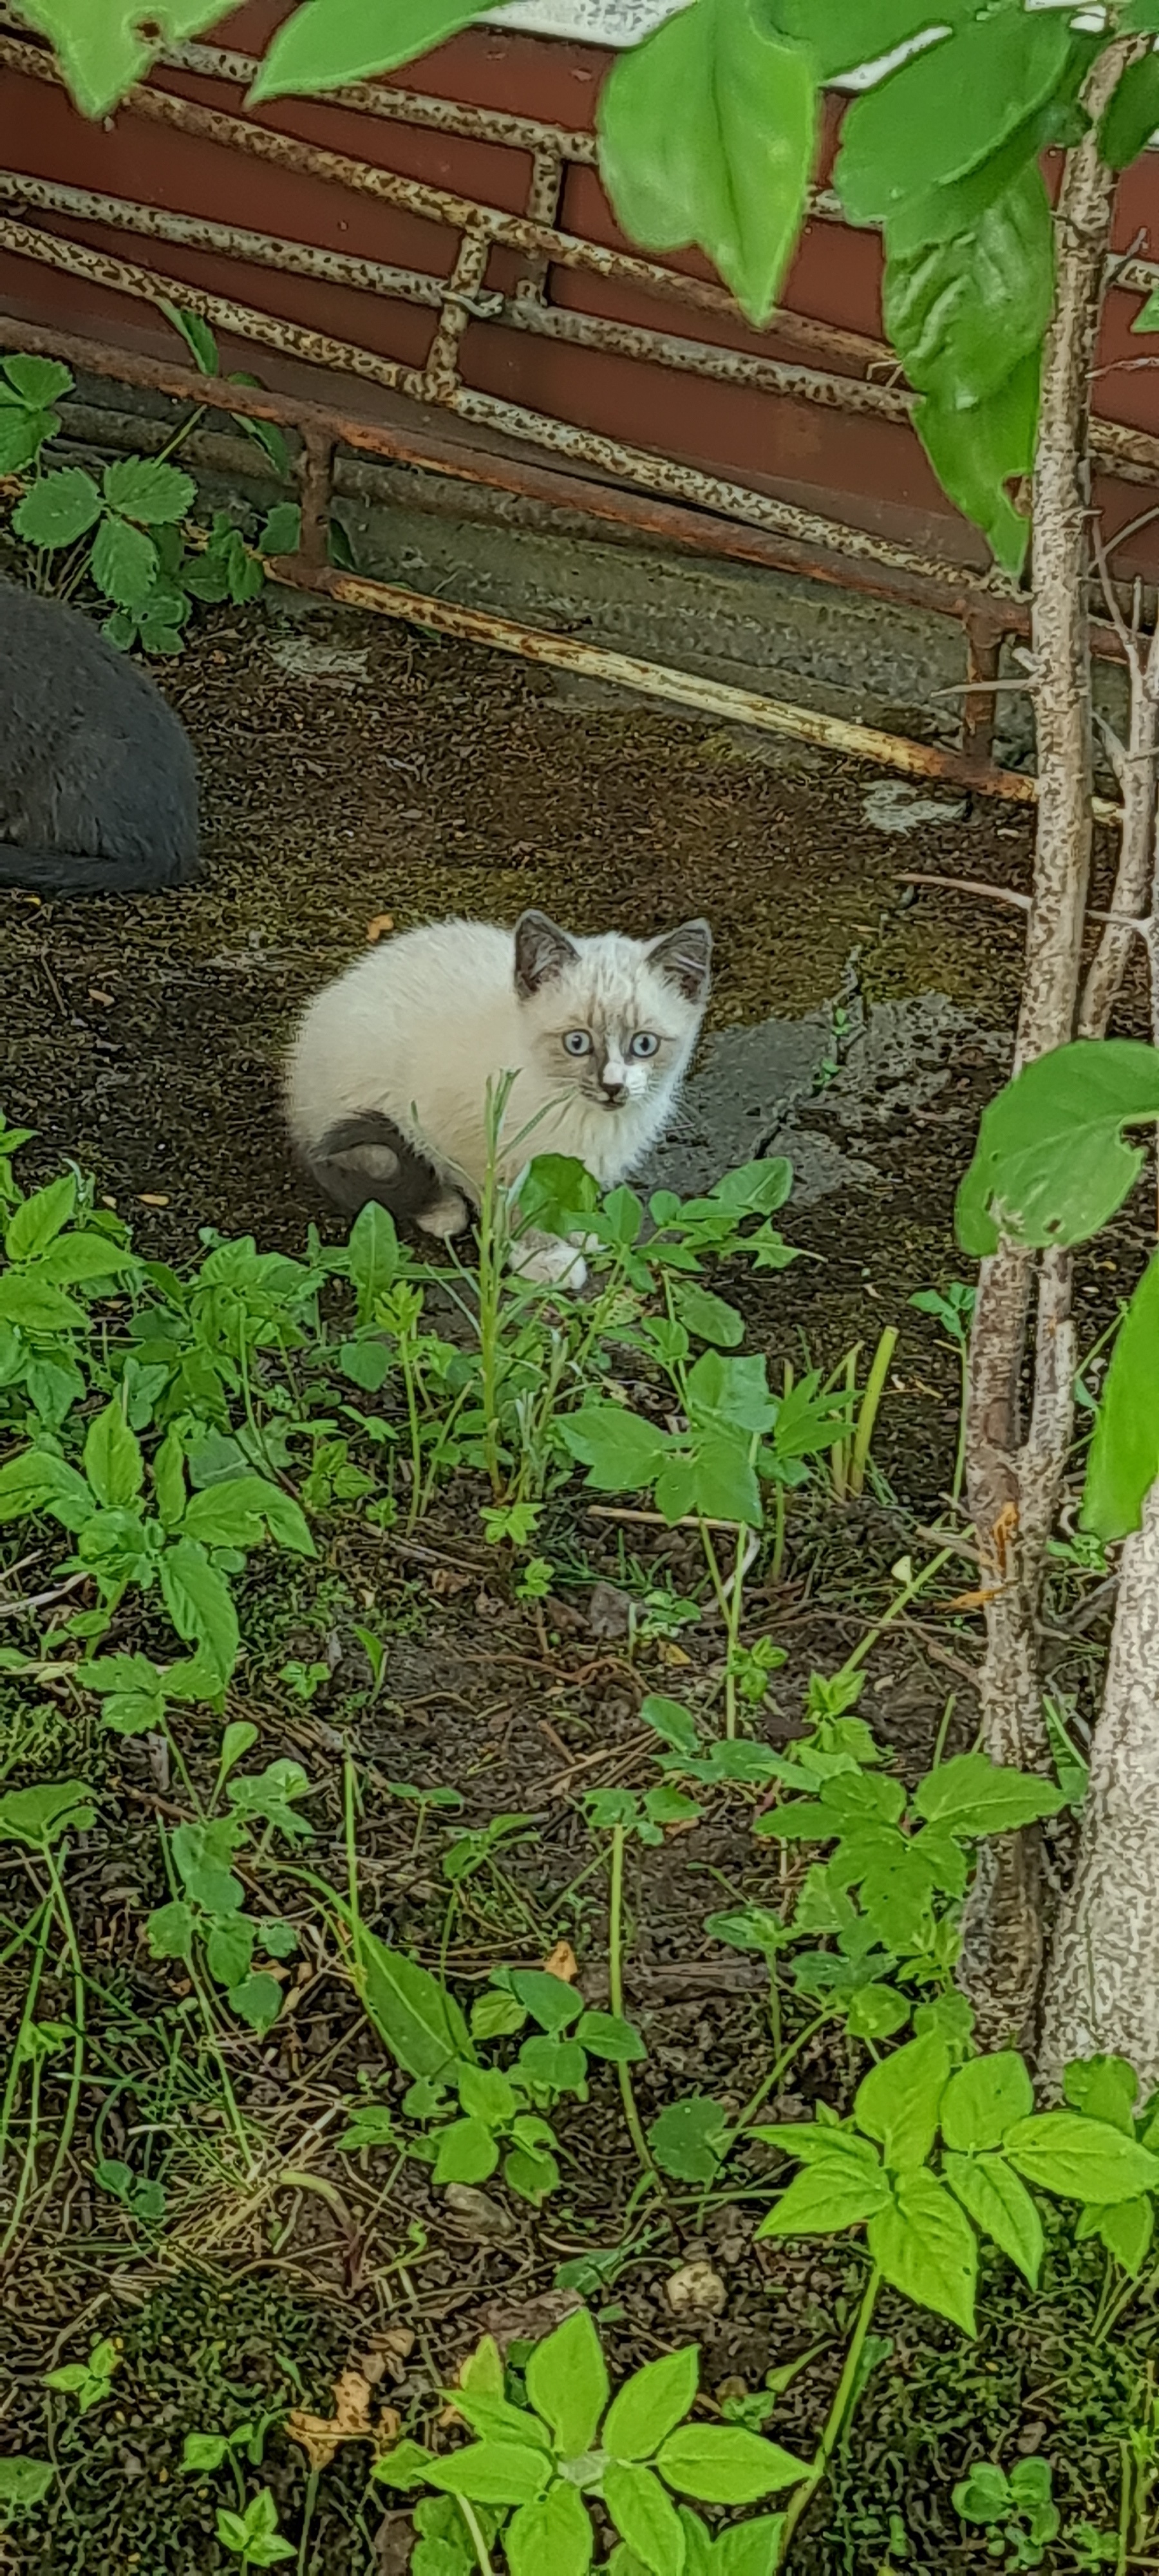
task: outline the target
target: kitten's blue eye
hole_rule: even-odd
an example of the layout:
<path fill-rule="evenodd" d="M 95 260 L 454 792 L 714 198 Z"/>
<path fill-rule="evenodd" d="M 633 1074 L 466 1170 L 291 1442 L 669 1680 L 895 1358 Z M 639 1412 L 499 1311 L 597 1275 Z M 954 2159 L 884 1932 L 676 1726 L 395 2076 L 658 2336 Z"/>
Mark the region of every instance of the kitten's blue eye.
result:
<path fill-rule="evenodd" d="M 573 1057 L 583 1057 L 591 1052 L 592 1042 L 589 1032 L 582 1029 L 574 1029 L 564 1033 L 563 1044 L 566 1052 Z"/>
<path fill-rule="evenodd" d="M 642 1059 L 654 1056 L 658 1050 L 660 1039 L 652 1032 L 639 1032 L 632 1037 L 629 1049 L 630 1056 L 636 1059 Z"/>

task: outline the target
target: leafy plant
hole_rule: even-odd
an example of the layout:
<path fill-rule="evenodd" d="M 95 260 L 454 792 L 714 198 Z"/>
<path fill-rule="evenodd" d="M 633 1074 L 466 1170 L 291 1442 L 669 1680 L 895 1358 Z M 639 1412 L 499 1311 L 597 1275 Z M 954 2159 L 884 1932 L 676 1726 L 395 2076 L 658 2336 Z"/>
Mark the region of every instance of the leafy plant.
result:
<path fill-rule="evenodd" d="M 1038 2455 L 1019 2460 L 1008 2474 L 997 2464 L 981 2461 L 953 2489 L 953 2505 L 963 2520 L 987 2527 L 992 2535 L 988 2545 L 991 2556 L 1005 2556 L 1007 2565 L 1019 2570 L 1043 2565 L 1048 2545 L 1059 2533 L 1061 2518 L 1052 2496 L 1052 2473 L 1049 2461 Z"/>
<path fill-rule="evenodd" d="M 216 2518 L 216 2536 L 223 2547 L 238 2558 L 240 2567 L 267 2567 L 296 2557 L 297 2551 L 278 2531 L 278 2509 L 269 2487 L 261 2490 L 240 2513 L 219 2508 Z"/>
<path fill-rule="evenodd" d="M 76 2398 L 79 2411 L 83 2415 L 108 2399 L 112 2392 L 112 2378 L 121 2358 L 115 2341 L 106 2338 L 92 2346 L 86 2361 L 63 2364 L 44 2375 L 43 2385 L 47 2388 Z"/>

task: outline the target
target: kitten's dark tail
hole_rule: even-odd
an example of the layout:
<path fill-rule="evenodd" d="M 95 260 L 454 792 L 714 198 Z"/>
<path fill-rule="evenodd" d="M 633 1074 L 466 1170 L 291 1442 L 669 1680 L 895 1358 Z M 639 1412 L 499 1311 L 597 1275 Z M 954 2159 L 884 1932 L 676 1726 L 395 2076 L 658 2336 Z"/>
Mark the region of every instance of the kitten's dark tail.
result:
<path fill-rule="evenodd" d="M 200 874 L 197 858 L 150 860 L 140 857 L 122 859 L 41 849 L 32 850 L 7 842 L 0 842 L 0 887 L 22 888 L 43 894 L 130 893 L 153 891 L 184 883 Z"/>
<path fill-rule="evenodd" d="M 342 1210 L 351 1216 L 372 1200 L 386 1207 L 395 1217 L 414 1218 L 438 1196 L 441 1184 L 434 1167 L 416 1153 L 397 1126 L 383 1114 L 367 1112 L 335 1123 L 314 1146 L 305 1150 L 305 1161 L 321 1189 Z"/>

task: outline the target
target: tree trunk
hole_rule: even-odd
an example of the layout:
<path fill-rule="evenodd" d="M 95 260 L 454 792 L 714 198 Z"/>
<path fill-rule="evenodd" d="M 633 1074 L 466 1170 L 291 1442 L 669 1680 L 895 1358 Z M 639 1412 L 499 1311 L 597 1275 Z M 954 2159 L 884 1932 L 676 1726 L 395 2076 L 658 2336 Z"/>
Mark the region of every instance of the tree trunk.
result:
<path fill-rule="evenodd" d="M 1121 40 L 1100 53 L 1083 92 L 1091 129 L 1066 157 L 1055 219 L 1056 267 L 1055 311 L 1046 340 L 1033 498 L 1033 631 L 1039 795 L 1034 879 L 1014 1070 L 1075 1035 L 1091 840 L 1091 714 L 1087 593 L 1090 490 L 1088 447 L 1090 388 L 1116 182 L 1097 154 L 1097 120 L 1126 64 L 1145 49 L 1145 40 Z M 1039 1675 L 1037 1616 L 1046 1545 L 1062 1486 L 1072 1429 L 1073 1338 L 1070 1259 L 1065 1253 L 1045 1256 L 1039 1281 L 1035 1393 L 1029 1437 L 1022 1445 L 1019 1394 L 1035 1256 L 1005 1243 L 982 1267 L 972 1339 L 967 1432 L 967 1487 L 987 1591 L 987 1644 L 981 1683 L 983 1741 L 994 1759 L 1034 1769 L 1047 1761 Z M 1040 1856 L 1033 1831 L 990 1844 L 967 1909 L 960 1979 L 975 2008 L 982 2045 L 1032 2038 L 1043 1945 Z"/>
<path fill-rule="evenodd" d="M 1135 2066 L 1145 2094 L 1159 2082 L 1159 1485 L 1149 1494 L 1140 1531 L 1126 1542 L 1104 1705 L 1093 1747 L 1089 1791 L 1084 1807 L 1077 1870 L 1061 1911 L 1054 1943 L 1038 2069 L 1046 2091 L 1057 2095 L 1067 2061 L 1103 2051 L 1121 2052 Z"/>

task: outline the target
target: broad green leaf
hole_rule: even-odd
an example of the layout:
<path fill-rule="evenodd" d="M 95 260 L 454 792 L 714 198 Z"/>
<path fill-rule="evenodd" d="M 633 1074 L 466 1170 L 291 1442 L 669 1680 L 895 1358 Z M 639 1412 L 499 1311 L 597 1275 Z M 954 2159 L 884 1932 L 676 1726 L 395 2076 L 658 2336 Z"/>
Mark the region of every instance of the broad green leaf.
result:
<path fill-rule="evenodd" d="M 197 314 L 183 310 L 165 298 L 157 298 L 159 307 L 187 345 L 199 372 L 212 377 L 220 372 L 219 355 L 215 337 L 209 325 Z"/>
<path fill-rule="evenodd" d="M 147 1927 L 151 1955 L 158 1959 L 173 1958 L 188 1962 L 192 1956 L 195 1922 L 192 1908 L 183 1902 L 177 1900 L 155 1910 L 148 1916 Z"/>
<path fill-rule="evenodd" d="M 225 1578 L 210 1562 L 201 1544 L 184 1536 L 159 1559 L 161 1586 L 167 1609 L 179 1636 L 187 1643 L 195 1643 L 223 1687 L 232 1673 L 240 1644 L 236 1610 Z"/>
<path fill-rule="evenodd" d="M 951 2076 L 941 2100 L 940 2124 L 946 2147 L 967 2152 L 998 2148 L 1010 2127 L 1033 2114 L 1034 2100 L 1030 2077 L 1022 2057 L 1011 2049 L 972 2059 Z"/>
<path fill-rule="evenodd" d="M 74 1213 L 77 1196 L 77 1181 L 70 1172 L 24 1200 L 13 1212 L 5 1227 L 4 1248 L 9 1261 L 19 1262 L 41 1255 L 69 1223 Z"/>
<path fill-rule="evenodd" d="M 772 1430 L 783 1406 L 770 1395 L 767 1378 L 767 1361 L 762 1353 L 733 1358 L 713 1349 L 702 1353 L 688 1373 L 689 1412 L 692 1420 L 714 1428 L 720 1420 L 750 1433 Z"/>
<path fill-rule="evenodd" d="M 120 1273 L 135 1267 L 135 1255 L 94 1230 L 89 1232 L 63 1233 L 51 1244 L 38 1262 L 34 1276 L 37 1281 L 48 1279 L 58 1286 L 113 1279 Z"/>
<path fill-rule="evenodd" d="M 588 1485 L 600 1491 L 634 1491 L 651 1484 L 667 1455 L 669 1443 L 661 1430 L 613 1402 L 590 1401 L 558 1422 L 559 1435 L 570 1453 L 589 1469 Z"/>
<path fill-rule="evenodd" d="M 401 1952 L 390 1948 L 364 1925 L 359 1924 L 354 1972 L 369 2016 L 380 2038 L 406 2072 L 415 2077 L 438 2077 L 457 2059 L 472 2061 L 474 2050 L 459 2007 L 437 1978 Z M 340 1913 L 349 1924 L 348 1908 L 339 1905 Z"/>
<path fill-rule="evenodd" d="M 503 2543 L 511 2576 L 585 2576 L 592 2563 L 594 2543 L 591 2522 L 577 2488 L 565 2480 L 558 2480 L 540 2501 L 519 2508 L 505 2530 Z"/>
<path fill-rule="evenodd" d="M 954 412 L 994 395 L 1015 367 L 1039 345 L 1051 314 L 1054 269 L 1051 215 L 1043 178 L 1033 161 L 1020 170 L 1007 190 L 982 212 L 973 228 L 948 239 L 931 241 L 904 255 L 891 251 L 886 266 L 882 302 L 887 333 L 914 388 Z"/>
<path fill-rule="evenodd" d="M 376 1202 L 369 1202 L 360 1212 L 350 1233 L 348 1251 L 351 1278 L 359 1292 L 360 1308 L 369 1311 L 377 1297 L 392 1284 L 397 1274 L 401 1254 L 394 1222 L 388 1211 Z"/>
<path fill-rule="evenodd" d="M 441 2459 L 430 2459 L 425 2473 L 429 2483 L 448 2493 L 465 2496 L 470 2502 L 494 2505 L 524 2505 L 538 2500 L 553 2473 L 550 2456 L 542 2450 L 505 2440 L 494 2442 L 474 2442 Z"/>
<path fill-rule="evenodd" d="M 468 2066 L 462 2068 L 458 2084 L 461 2107 L 469 2117 L 482 2120 L 492 2127 L 499 2126 L 513 2119 L 518 2108 L 518 2097 L 514 2088 L 500 2069 Z"/>
<path fill-rule="evenodd" d="M 553 2035 L 579 2020 L 584 2008 L 582 1995 L 565 1980 L 541 1970 L 513 1970 L 504 1974 L 504 1986 L 542 2028 Z"/>
<path fill-rule="evenodd" d="M 612 2461 L 605 2472 L 602 2496 L 617 2531 L 649 2572 L 649 2576 L 683 2576 L 687 2544 L 674 2506 L 652 2470 Z"/>
<path fill-rule="evenodd" d="M 851 1996 L 846 2014 L 846 2025 L 851 2037 L 875 2042 L 893 2036 L 905 2026 L 910 2016 L 910 2005 L 895 1989 L 884 1984 L 872 1981 L 857 1989 Z"/>
<path fill-rule="evenodd" d="M 699 1339 L 724 1349 L 734 1349 L 744 1340 L 744 1319 L 737 1309 L 718 1296 L 694 1283 L 679 1281 L 674 1287 L 674 1301 L 677 1313 L 689 1333 Z"/>
<path fill-rule="evenodd" d="M 229 1916 L 211 1928 L 206 1941 L 206 1958 L 210 1973 L 218 1984 L 228 1987 L 238 1985 L 249 1972 L 254 1944 L 255 1927 L 250 1919 L 240 1913 Z"/>
<path fill-rule="evenodd" d="M 256 1547 L 262 1543 L 267 1526 L 277 1543 L 291 1552 L 312 1556 L 317 1552 L 304 1515 L 296 1501 L 263 1477 L 253 1474 L 216 1482 L 193 1496 L 184 1515 L 184 1533 L 210 1546 Z"/>
<path fill-rule="evenodd" d="M 173 1858 L 183 1883 L 192 1901 L 212 1915 L 225 1916 L 241 1909 L 244 1891 L 231 1866 L 237 1839 L 228 1823 L 220 1819 L 179 1825 L 170 1839 Z"/>
<path fill-rule="evenodd" d="M 133 456 L 106 465 L 103 476 L 104 498 L 110 510 L 147 526 L 177 523 L 189 513 L 196 497 L 196 485 L 188 474 L 164 460 Z"/>
<path fill-rule="evenodd" d="M 483 2119 L 471 2116 L 452 2122 L 438 2132 L 438 2147 L 433 2176 L 436 2185 L 454 2183 L 476 2185 L 486 2181 L 495 2171 L 499 2162 L 500 2150 L 493 2131 Z"/>
<path fill-rule="evenodd" d="M 503 2178 L 510 2189 L 537 2208 L 552 2191 L 560 2187 L 560 2171 L 554 2155 L 542 2147 L 517 2146 L 504 2155 Z"/>
<path fill-rule="evenodd" d="M 94 583 L 119 607 L 135 612 L 143 609 L 155 584 L 158 570 L 158 552 L 152 539 L 143 530 L 114 514 L 103 517 L 94 544 L 89 566 Z"/>
<path fill-rule="evenodd" d="M 1021 572 L 1029 546 L 1030 523 L 1009 498 L 1008 486 L 1031 475 L 1037 436 L 1041 362 L 1037 349 L 1019 363 L 994 391 L 966 411 L 926 396 L 916 406 L 913 424 L 941 485 L 955 505 L 982 530 L 1000 567 L 1013 578 Z"/>
<path fill-rule="evenodd" d="M 284 95 L 332 89 L 346 83 L 366 79 L 408 63 L 445 41 L 480 15 L 486 0 L 391 0 L 389 15 L 367 5 L 367 0 L 304 0 L 274 35 L 247 99 L 249 105 Z"/>
<path fill-rule="evenodd" d="M 772 2442 L 738 2425 L 722 2426 L 696 2423 L 681 2426 L 666 2439 L 657 2459 L 661 2476 L 679 2492 L 708 2503 L 749 2504 L 807 2477 L 809 2465 Z"/>
<path fill-rule="evenodd" d="M 699 2348 L 693 2344 L 643 2366 L 623 2385 L 607 2414 L 600 2445 L 621 2462 L 635 2463 L 649 2459 L 690 2410 L 697 2391 L 699 2375 Z"/>
<path fill-rule="evenodd" d="M 1159 57 L 1153 50 L 1123 72 L 1104 113 L 1099 130 L 1100 155 L 1112 170 L 1121 171 L 1136 159 L 1159 128 Z"/>
<path fill-rule="evenodd" d="M 897 206 L 969 171 L 989 158 L 1060 86 L 1071 54 L 1068 12 L 1028 14 L 1017 8 L 968 22 L 944 40 L 924 50 L 854 102 L 845 117 L 834 181 L 852 222 L 868 224 L 887 219 Z"/>
<path fill-rule="evenodd" d="M 92 1794 L 88 1784 L 74 1779 L 8 1792 L 0 1797 L 0 1841 L 14 1841 L 42 1851 L 65 1832 L 86 1830 L 94 1823 L 94 1810 L 90 1802 Z"/>
<path fill-rule="evenodd" d="M 845 2132 L 816 2130 L 816 2140 L 833 2139 L 832 2152 L 816 2152 L 763 2219 L 757 2232 L 763 2239 L 805 2234 L 833 2234 L 869 2220 L 890 2205 L 890 2187 L 882 2166 L 874 2156 L 853 2152 L 861 2142 L 850 2140 Z"/>
<path fill-rule="evenodd" d="M 1019 1829 L 1033 1821 L 1057 1813 L 1065 1801 L 1055 1784 L 1011 1767 L 995 1764 L 985 1753 L 975 1752 L 953 1757 L 922 1778 L 912 1800 L 915 1811 L 929 1823 L 945 1826 L 951 1834 L 971 1837 Z"/>
<path fill-rule="evenodd" d="M 940 2101 L 950 2072 L 949 2050 L 941 2036 L 930 2034 L 905 2045 L 874 2066 L 860 2084 L 855 2098 L 854 2115 L 861 2132 L 881 2144 L 887 2167 L 904 2170 L 924 2165 L 937 2132 Z"/>
<path fill-rule="evenodd" d="M 646 2058 L 647 2050 L 640 2033 L 622 2017 L 598 2011 L 585 2011 L 575 2029 L 575 2040 L 591 2054 L 602 2060 L 618 2063 L 637 2063 Z"/>
<path fill-rule="evenodd" d="M 711 2182 L 717 2173 L 730 2127 L 728 2113 L 711 2097 L 691 2096 L 669 2105 L 649 2127 L 648 2144 L 660 2169 L 675 2179 L 687 2182 Z"/>
<path fill-rule="evenodd" d="M 222 0 L 158 0 L 145 11 L 138 0 L 21 0 L 21 18 L 50 39 L 73 99 L 83 114 L 94 119 L 106 117 L 133 84 L 144 77 L 162 46 L 199 34 L 229 12 Z"/>
<path fill-rule="evenodd" d="M 877 62 L 924 29 L 954 23 L 962 13 L 961 0 L 903 0 L 822 0 L 772 0 L 772 19 L 785 35 L 814 52 L 818 79 L 827 83 L 838 75 Z"/>
<path fill-rule="evenodd" d="M 42 410 L 62 399 L 74 388 L 75 379 L 70 368 L 58 361 L 37 356 L 14 353 L 0 361 L 0 400 L 8 400 L 4 379 L 26 406 L 34 410 Z"/>
<path fill-rule="evenodd" d="M 996 1249 L 1001 1235 L 1036 1248 L 1069 1247 L 1096 1235 L 1127 1198 L 1143 1166 L 1145 1146 L 1125 1143 L 1124 1126 L 1159 1119 L 1159 1051 L 1132 1040 L 1077 1041 L 1035 1059 L 1003 1088 L 982 1114 L 976 1153 L 958 1194 L 956 1226 L 962 1248 L 980 1259 Z"/>
<path fill-rule="evenodd" d="M 406 2489 L 429 2482 L 429 2471 L 432 2465 L 432 2455 L 413 2439 L 405 2438 L 375 2462 L 372 2474 L 379 2483 Z"/>
<path fill-rule="evenodd" d="M 725 1520 L 758 1530 L 763 1524 L 763 1509 L 759 1482 L 749 1454 L 749 1437 L 739 1431 L 700 1429 L 693 1440 L 689 1461 L 691 1476 L 691 1507 L 709 1520 Z M 668 1493 L 666 1476 L 659 1477 L 655 1490 L 657 1506 L 671 1522 L 684 1517 L 689 1504 L 675 1510 L 675 1496 Z"/>
<path fill-rule="evenodd" d="M 695 244 L 707 253 L 753 324 L 762 328 L 769 320 L 800 228 L 818 131 L 814 67 L 804 50 L 776 38 L 754 0 L 692 0 L 692 4 L 617 59 L 602 89 L 597 112 L 601 174 L 619 221 L 632 239 L 648 250 L 670 251 Z"/>
<path fill-rule="evenodd" d="M 93 1498 L 83 1477 L 62 1458 L 31 1448 L 0 1466 L 0 1523 L 44 1513 L 57 1520 L 71 1532 L 78 1532 L 93 1514 Z"/>
<path fill-rule="evenodd" d="M 754 2518 L 723 2532 L 716 2541 L 708 2569 L 708 2576 L 773 2576 L 779 2562 L 785 2523 L 784 2513 Z M 700 2576 L 690 2565 L 687 2576 Z"/>
<path fill-rule="evenodd" d="M 39 478 L 19 502 L 12 516 L 12 528 L 26 543 L 55 550 L 75 542 L 97 523 L 102 511 L 101 495 L 92 477 L 80 467 L 64 467 Z M 85 0 L 75 0 L 77 8 L 85 6 Z M 24 13 L 33 18 L 31 8 Z"/>
<path fill-rule="evenodd" d="M 261 556 L 267 556 L 295 553 L 299 548 L 301 532 L 301 511 L 299 503 L 276 503 L 267 513 L 259 533 L 258 546 Z M 271 424 L 261 424 L 252 421 L 247 424 L 252 432 L 260 428 L 271 429 Z"/>
<path fill-rule="evenodd" d="M 917 2169 L 898 2176 L 894 2205 L 870 2219 L 867 2232 L 870 2252 L 886 2281 L 919 2304 L 949 2318 L 971 2336 L 974 2332 L 974 2295 L 977 2267 L 977 2248 L 973 2228 L 949 2192 L 927 2171 Z"/>
<path fill-rule="evenodd" d="M 1100 2212 L 1098 2231 L 1103 2242 L 1121 2267 L 1133 2278 L 1138 2276 L 1150 2247 L 1154 2230 L 1154 2202 L 1148 2195 L 1110 2206 Z"/>
<path fill-rule="evenodd" d="M 551 2431 L 558 2454 L 569 2459 L 580 2457 L 593 2447 L 596 2433 L 608 2396 L 608 2377 L 596 2329 L 587 2308 L 578 2309 L 533 2350 L 527 2362 L 526 2385 L 530 2402 Z"/>
<path fill-rule="evenodd" d="M 1108 2124 L 1071 2111 L 1040 2114 L 1016 2124 L 1003 2140 L 1006 2158 L 1030 2184 L 1080 2202 L 1117 2203 L 1159 2189 L 1159 2158 Z"/>
<path fill-rule="evenodd" d="M 1000 2154 L 967 2155 L 947 2150 L 942 2157 L 942 2177 L 981 2232 L 992 2240 L 1013 2261 L 1033 2287 L 1037 2283 L 1044 2246 L 1042 2222 L 1031 2195 Z"/>
<path fill-rule="evenodd" d="M 1125 2058 L 1107 2054 L 1071 2062 L 1065 2069 L 1063 2081 L 1064 2100 L 1070 2108 L 1108 2123 L 1130 2137 L 1134 2136 L 1134 2108 L 1139 2088 L 1135 2070 Z"/>
<path fill-rule="evenodd" d="M 91 1424 L 86 1437 L 83 1455 L 84 1471 L 93 1492 L 104 1507 L 115 1508 L 131 1504 L 141 1490 L 144 1480 L 144 1466 L 139 1443 L 125 1421 L 120 1399 L 114 1396 Z"/>
<path fill-rule="evenodd" d="M 1119 1329 L 1101 1396 L 1088 1458 L 1080 1524 L 1107 1543 L 1117 1541 L 1139 1528 L 1146 1496 L 1159 1471 L 1159 1254 L 1153 1254 L 1136 1288 Z"/>
<path fill-rule="evenodd" d="M 0 2504 L 32 2507 L 43 2501 L 52 2485 L 55 2473 L 51 2463 L 39 2461 L 27 2456 L 10 2455 L 0 2459 Z"/>
<path fill-rule="evenodd" d="M 55 1334 L 72 1330 L 87 1331 L 90 1320 L 84 1308 L 35 1270 L 13 1270 L 0 1276 L 0 1319 L 15 1324 L 34 1334 Z"/>

